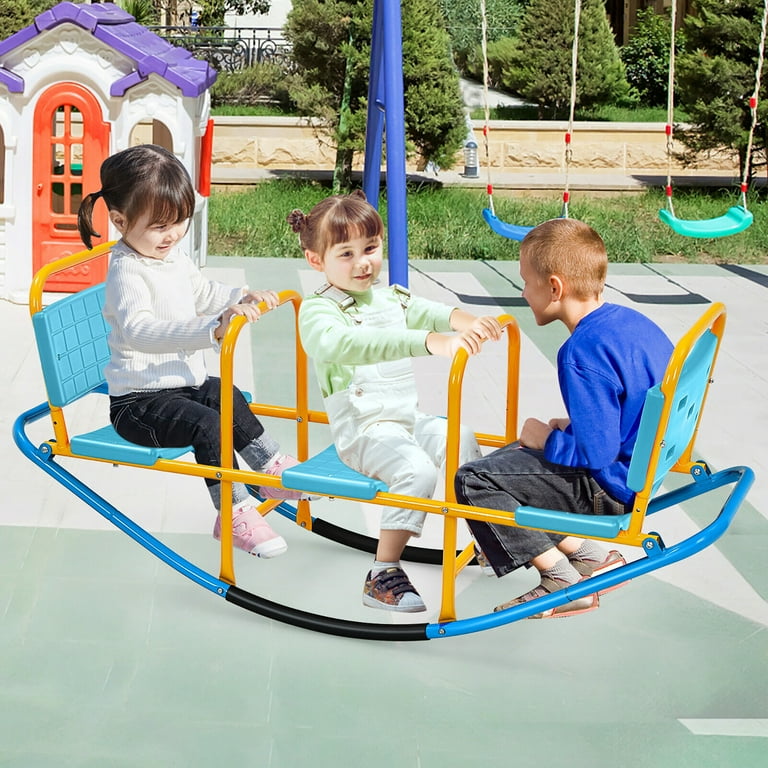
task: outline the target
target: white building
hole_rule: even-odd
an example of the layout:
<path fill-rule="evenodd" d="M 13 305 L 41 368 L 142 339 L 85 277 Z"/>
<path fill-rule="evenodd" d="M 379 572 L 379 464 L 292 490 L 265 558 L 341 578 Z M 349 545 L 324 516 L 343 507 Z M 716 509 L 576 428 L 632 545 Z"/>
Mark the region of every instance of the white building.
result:
<path fill-rule="evenodd" d="M 269 12 L 265 14 L 245 14 L 239 15 L 228 13 L 225 17 L 227 26 L 235 28 L 253 27 L 280 28 L 284 25 L 287 15 L 292 6 L 292 0 L 271 0 L 271 6 Z"/>

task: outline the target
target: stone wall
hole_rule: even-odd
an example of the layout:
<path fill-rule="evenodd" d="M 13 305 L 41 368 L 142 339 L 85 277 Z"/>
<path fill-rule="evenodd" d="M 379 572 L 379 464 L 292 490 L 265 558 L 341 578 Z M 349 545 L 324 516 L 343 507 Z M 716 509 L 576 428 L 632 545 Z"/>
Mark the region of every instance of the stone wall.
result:
<path fill-rule="evenodd" d="M 332 171 L 334 163 L 334 148 L 323 133 L 300 118 L 282 117 L 257 118 L 215 117 L 212 180 L 218 184 L 252 183 L 281 171 Z M 574 124 L 568 170 L 576 176 L 587 174 L 596 180 L 623 177 L 666 176 L 668 165 L 664 125 L 659 123 L 611 123 L 587 122 Z M 561 182 L 565 169 L 565 123 L 528 121 L 491 121 L 488 134 L 488 158 L 494 175 L 505 184 L 514 185 L 515 178 L 527 182 L 533 173 L 540 179 Z M 703 159 L 697 168 L 685 168 L 676 161 L 671 165 L 674 176 L 738 178 L 738 156 L 723 156 Z M 481 176 L 487 167 L 481 121 L 473 121 L 478 146 Z M 410 174 L 424 171 L 416 158 L 410 158 L 407 169 Z M 452 174 L 459 174 L 463 166 L 463 153 L 458 153 Z M 356 171 L 362 168 L 361 156 L 356 163 Z"/>

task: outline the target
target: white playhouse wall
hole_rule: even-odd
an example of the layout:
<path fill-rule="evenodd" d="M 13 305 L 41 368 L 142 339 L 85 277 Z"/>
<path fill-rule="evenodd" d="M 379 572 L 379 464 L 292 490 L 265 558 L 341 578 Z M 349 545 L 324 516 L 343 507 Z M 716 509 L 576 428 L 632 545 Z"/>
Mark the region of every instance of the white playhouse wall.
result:
<path fill-rule="evenodd" d="M 90 90 L 103 107 L 103 119 L 111 124 L 110 154 L 134 144 L 153 142 L 157 135 L 171 137 L 173 150 L 188 170 L 195 186 L 198 178 L 200 137 L 204 134 L 210 111 L 210 97 L 207 90 L 198 97 L 184 97 L 176 87 L 154 73 L 119 97 L 109 95 L 112 84 L 134 71 L 134 63 L 126 56 L 106 45 L 75 24 L 65 23 L 40 34 L 7 54 L 0 64 L 24 80 L 24 93 L 10 93 L 6 86 L 0 82 L 0 127 L 2 131 L 4 166 L 4 191 L 0 208 L 0 297 L 25 304 L 32 277 L 32 240 L 31 197 L 34 193 L 32 174 L 33 121 L 36 102 L 44 90 L 57 83 L 74 82 Z M 207 253 L 207 198 L 198 195 L 196 214 L 183 244 L 197 263 L 204 265 Z M 152 131 L 157 122 L 162 123 L 167 130 Z M 109 238 L 118 236 L 113 230 Z M 84 194 L 97 190 L 83 190 Z"/>

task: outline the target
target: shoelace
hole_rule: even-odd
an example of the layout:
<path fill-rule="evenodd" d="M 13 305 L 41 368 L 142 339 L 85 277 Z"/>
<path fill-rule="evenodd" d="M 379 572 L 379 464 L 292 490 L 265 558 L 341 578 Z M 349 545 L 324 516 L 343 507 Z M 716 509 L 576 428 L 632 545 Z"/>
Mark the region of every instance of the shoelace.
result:
<path fill-rule="evenodd" d="M 373 579 L 374 583 L 378 582 L 385 591 L 390 591 L 396 596 L 410 592 L 415 592 L 415 589 L 402 569 L 398 568 L 390 568 L 376 575 Z"/>

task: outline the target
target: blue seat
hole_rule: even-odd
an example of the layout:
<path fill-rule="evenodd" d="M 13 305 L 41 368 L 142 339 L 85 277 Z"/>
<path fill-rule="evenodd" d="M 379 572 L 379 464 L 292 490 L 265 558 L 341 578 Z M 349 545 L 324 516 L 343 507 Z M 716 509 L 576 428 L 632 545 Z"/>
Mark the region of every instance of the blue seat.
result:
<path fill-rule="evenodd" d="M 345 465 L 338 456 L 335 447 L 331 445 L 305 462 L 284 471 L 281 476 L 282 484 L 287 488 L 306 492 L 331 496 L 343 496 L 363 500 L 373 499 L 378 492 L 388 492 L 388 486 L 383 482 L 359 473 Z"/>
<path fill-rule="evenodd" d="M 128 463 L 144 466 L 152 466 L 160 459 L 175 459 L 193 450 L 191 446 L 179 448 L 165 448 L 147 447 L 129 442 L 116 433 L 111 424 L 87 433 L 71 437 L 70 442 L 72 453 L 79 456 L 106 460 L 118 463 Z"/>
<path fill-rule="evenodd" d="M 107 393 L 103 370 L 110 357 L 107 340 L 109 327 L 102 315 L 104 300 L 104 282 L 54 302 L 31 317 L 49 401 L 52 406 L 62 408 L 90 393 Z M 160 448 L 140 446 L 121 438 L 110 424 L 87 433 L 73 436 L 70 440 L 72 453 L 79 456 L 147 466 L 153 466 L 158 459 L 175 459 L 192 450 L 191 446 L 180 448 Z"/>
<path fill-rule="evenodd" d="M 651 498 L 657 493 L 664 479 L 679 459 L 692 440 L 698 423 L 718 345 L 718 337 L 710 330 L 704 330 L 685 358 L 679 372 L 675 371 L 675 362 L 672 358 L 667 369 L 676 375 L 676 384 L 671 395 L 672 401 L 661 441 L 663 447 L 656 461 L 651 462 L 666 398 L 661 385 L 654 386 L 647 391 L 637 438 L 629 468 L 627 486 L 637 494 L 648 486 Z M 609 516 L 586 515 L 562 511 L 523 506 L 516 509 L 515 520 L 519 525 L 570 535 L 614 539 L 629 528 L 632 514 Z"/>
<path fill-rule="evenodd" d="M 485 208 L 482 213 L 483 217 L 486 222 L 495 233 L 512 240 L 517 241 L 521 241 L 534 228 L 531 226 L 514 225 L 501 221 L 490 209 Z"/>

